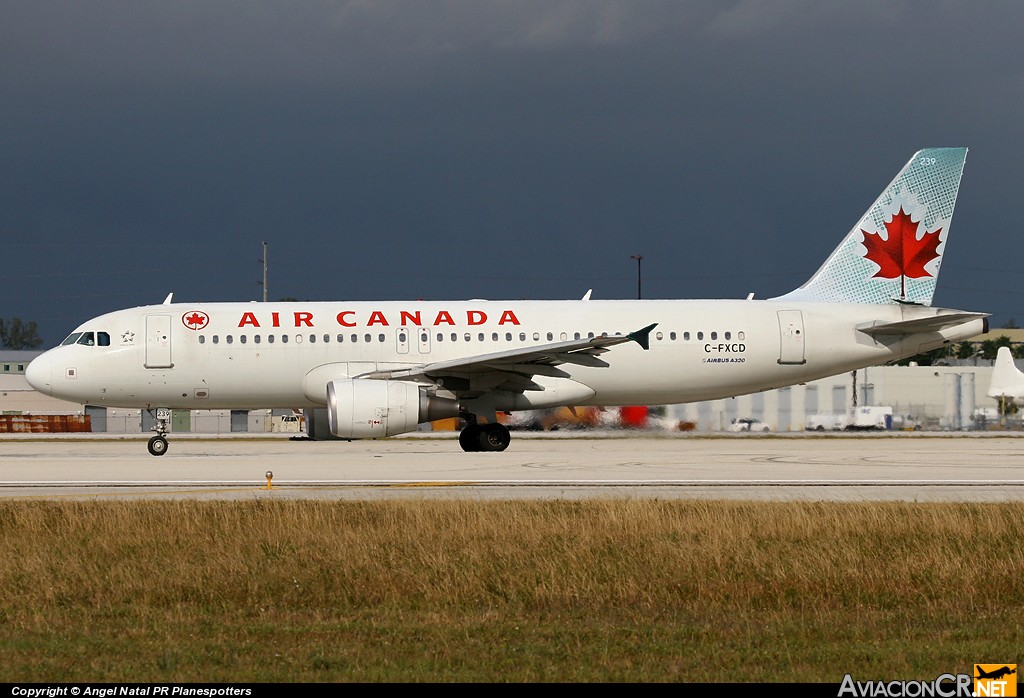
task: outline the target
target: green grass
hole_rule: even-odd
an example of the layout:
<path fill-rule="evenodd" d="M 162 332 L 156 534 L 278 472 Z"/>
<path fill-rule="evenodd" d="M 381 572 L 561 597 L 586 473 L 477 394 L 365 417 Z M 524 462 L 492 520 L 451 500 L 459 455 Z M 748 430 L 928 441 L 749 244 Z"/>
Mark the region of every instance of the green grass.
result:
<path fill-rule="evenodd" d="M 0 502 L 0 590 L 0 681 L 273 682 L 483 682 L 840 681 L 846 672 L 862 679 L 933 679 L 943 672 L 967 673 L 975 662 L 1017 662 L 1023 643 L 1024 506 L 1018 504 L 804 503 L 741 503 L 694 501 L 596 500 L 543 502 L 392 501 L 386 502 Z"/>

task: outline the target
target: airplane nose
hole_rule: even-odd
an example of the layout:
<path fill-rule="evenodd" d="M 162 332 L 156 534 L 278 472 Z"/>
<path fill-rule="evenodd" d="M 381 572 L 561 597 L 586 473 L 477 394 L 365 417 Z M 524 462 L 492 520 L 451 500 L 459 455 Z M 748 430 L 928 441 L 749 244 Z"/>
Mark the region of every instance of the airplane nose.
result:
<path fill-rule="evenodd" d="M 32 360 L 26 368 L 25 373 L 25 377 L 30 386 L 37 391 L 49 395 L 52 390 L 52 365 L 51 358 L 47 352 Z"/>

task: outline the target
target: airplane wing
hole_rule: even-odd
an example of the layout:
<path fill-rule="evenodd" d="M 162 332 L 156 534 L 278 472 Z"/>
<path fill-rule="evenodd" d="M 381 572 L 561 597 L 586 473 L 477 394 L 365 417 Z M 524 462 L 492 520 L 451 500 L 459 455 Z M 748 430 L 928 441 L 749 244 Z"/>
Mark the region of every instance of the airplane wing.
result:
<path fill-rule="evenodd" d="M 526 347 L 397 369 L 371 372 L 354 377 L 360 378 L 392 380 L 425 380 L 451 387 L 458 384 L 460 378 L 464 380 L 472 373 L 476 380 L 483 374 L 492 374 L 492 379 L 479 383 L 490 384 L 490 389 L 531 390 L 545 390 L 530 379 L 535 375 L 567 378 L 571 375 L 558 367 L 561 363 L 601 368 L 610 366 L 600 356 L 614 346 L 632 341 L 638 343 L 645 350 L 649 349 L 649 336 L 657 322 L 627 335 L 601 336 Z M 454 383 L 445 378 L 456 378 Z"/>

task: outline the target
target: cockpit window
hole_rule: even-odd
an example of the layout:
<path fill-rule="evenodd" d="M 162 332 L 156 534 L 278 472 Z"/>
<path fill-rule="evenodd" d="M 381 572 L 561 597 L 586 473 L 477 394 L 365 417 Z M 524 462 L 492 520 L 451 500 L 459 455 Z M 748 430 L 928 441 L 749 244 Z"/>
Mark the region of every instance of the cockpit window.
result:
<path fill-rule="evenodd" d="M 106 332 L 75 332 L 68 336 L 60 345 L 69 345 L 78 344 L 86 346 L 110 346 L 110 335 Z"/>

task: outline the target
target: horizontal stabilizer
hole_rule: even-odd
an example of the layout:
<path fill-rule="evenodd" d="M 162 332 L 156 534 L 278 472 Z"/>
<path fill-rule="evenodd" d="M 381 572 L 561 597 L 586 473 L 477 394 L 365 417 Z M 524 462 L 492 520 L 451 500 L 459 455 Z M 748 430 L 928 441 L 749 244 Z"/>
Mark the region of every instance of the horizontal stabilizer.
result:
<path fill-rule="evenodd" d="M 957 326 L 971 321 L 988 317 L 989 313 L 956 312 L 897 322 L 881 324 L 865 327 L 858 327 L 860 331 L 873 336 L 892 336 L 907 335 L 938 331 L 950 327 Z"/>

